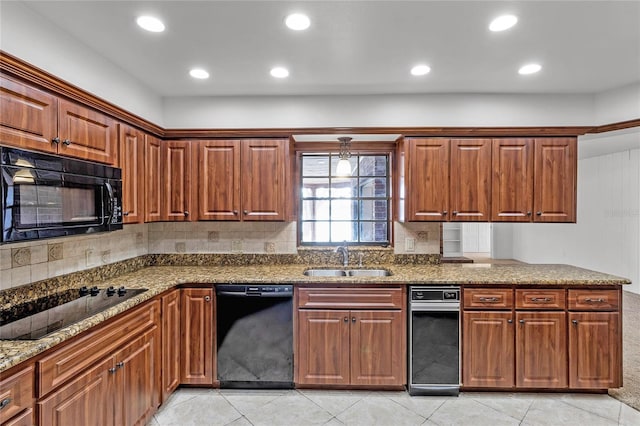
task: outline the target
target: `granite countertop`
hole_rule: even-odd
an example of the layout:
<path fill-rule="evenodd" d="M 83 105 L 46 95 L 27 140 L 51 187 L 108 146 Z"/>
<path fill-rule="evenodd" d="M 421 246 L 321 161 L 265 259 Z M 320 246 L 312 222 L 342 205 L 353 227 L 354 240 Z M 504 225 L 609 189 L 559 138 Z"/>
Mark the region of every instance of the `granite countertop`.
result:
<path fill-rule="evenodd" d="M 630 280 L 568 265 L 540 264 L 494 265 L 488 264 L 388 265 L 384 264 L 374 267 L 388 269 L 393 275 L 385 277 L 310 277 L 303 274 L 305 270 L 314 267 L 309 265 L 206 266 L 151 266 L 94 284 L 102 288 L 124 286 L 128 288 L 148 288 L 149 290 L 100 313 L 34 341 L 22 341 L 0 340 L 0 373 L 100 323 L 180 284 L 195 283 L 213 284 L 230 283 L 270 283 L 319 285 L 350 284 L 385 285 L 393 284 L 412 285 L 453 284 L 475 285 L 492 284 L 535 285 L 545 286 L 564 285 L 611 285 L 630 284 Z"/>

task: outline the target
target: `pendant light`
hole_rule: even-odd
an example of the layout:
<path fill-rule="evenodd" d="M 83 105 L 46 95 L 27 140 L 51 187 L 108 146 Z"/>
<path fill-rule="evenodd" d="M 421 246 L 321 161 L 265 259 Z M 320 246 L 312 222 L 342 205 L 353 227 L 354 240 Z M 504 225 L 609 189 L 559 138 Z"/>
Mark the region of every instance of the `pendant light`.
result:
<path fill-rule="evenodd" d="M 349 160 L 351 156 L 350 149 L 350 141 L 353 139 L 350 137 L 339 137 L 340 145 L 339 160 L 337 164 L 336 171 L 336 176 L 351 176 L 352 172 L 351 168 L 351 164 Z"/>

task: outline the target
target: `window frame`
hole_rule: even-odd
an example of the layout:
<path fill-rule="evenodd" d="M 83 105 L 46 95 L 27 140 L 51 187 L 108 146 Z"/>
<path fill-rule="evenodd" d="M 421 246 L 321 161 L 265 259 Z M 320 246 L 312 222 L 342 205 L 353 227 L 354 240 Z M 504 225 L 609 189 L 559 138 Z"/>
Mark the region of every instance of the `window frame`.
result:
<path fill-rule="evenodd" d="M 373 222 L 383 222 L 387 224 L 387 235 L 388 241 L 381 242 L 367 241 L 361 241 L 333 242 L 329 241 L 321 242 L 303 242 L 302 237 L 303 223 L 308 221 L 302 221 L 302 205 L 303 201 L 302 186 L 303 175 L 302 160 L 304 155 L 325 155 L 337 156 L 339 152 L 339 143 L 310 143 L 303 146 L 296 145 L 297 150 L 296 161 L 296 199 L 297 213 L 296 217 L 297 227 L 297 245 L 305 248 L 322 247 L 336 247 L 342 245 L 365 247 L 393 247 L 394 205 L 394 196 L 396 183 L 394 179 L 395 163 L 395 143 L 370 144 L 367 148 L 362 148 L 352 145 L 351 156 L 361 155 L 366 156 L 387 156 L 387 172 L 385 176 L 378 176 L 386 178 L 387 192 L 387 197 L 365 197 L 345 198 L 334 198 L 338 200 L 383 200 L 387 200 L 387 220 L 367 220 L 361 221 L 359 217 L 356 221 L 360 227 L 360 223 Z M 326 176 L 330 183 L 336 176 Z M 360 178 L 360 169 L 355 177 Z M 330 197 L 321 199 L 330 200 L 335 199 Z M 358 228 L 358 238 L 360 238 L 360 228 Z"/>

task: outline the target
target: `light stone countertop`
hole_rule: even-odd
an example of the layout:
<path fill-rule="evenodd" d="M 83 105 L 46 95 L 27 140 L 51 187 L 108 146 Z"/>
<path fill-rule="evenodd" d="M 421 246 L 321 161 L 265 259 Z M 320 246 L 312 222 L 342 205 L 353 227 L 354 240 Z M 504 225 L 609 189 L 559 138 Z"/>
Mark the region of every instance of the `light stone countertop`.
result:
<path fill-rule="evenodd" d="M 151 266 L 95 284 L 102 288 L 124 286 L 128 288 L 145 288 L 149 290 L 104 311 L 35 341 L 22 341 L 0 340 L 0 373 L 45 351 L 52 347 L 168 290 L 182 284 L 262 283 L 314 285 L 399 285 L 435 285 L 439 284 L 492 285 L 498 284 L 532 286 L 590 286 L 631 284 L 628 279 L 567 265 L 545 264 L 527 264 L 501 265 L 472 263 L 467 264 L 411 265 L 368 265 L 364 267 L 381 268 L 391 271 L 392 275 L 385 277 L 307 277 L 302 272 L 314 266 L 306 265 L 215 266 Z"/>

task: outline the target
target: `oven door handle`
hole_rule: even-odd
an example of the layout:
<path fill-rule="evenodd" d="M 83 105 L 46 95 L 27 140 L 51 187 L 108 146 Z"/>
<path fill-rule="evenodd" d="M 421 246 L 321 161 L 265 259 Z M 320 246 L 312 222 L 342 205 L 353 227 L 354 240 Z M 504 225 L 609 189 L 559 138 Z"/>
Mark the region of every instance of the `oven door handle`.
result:
<path fill-rule="evenodd" d="M 460 305 L 457 303 L 435 303 L 433 304 L 428 304 L 410 305 L 410 311 L 413 312 L 460 312 Z"/>

